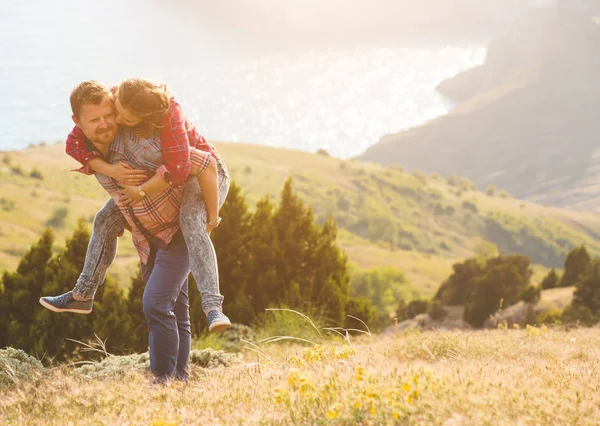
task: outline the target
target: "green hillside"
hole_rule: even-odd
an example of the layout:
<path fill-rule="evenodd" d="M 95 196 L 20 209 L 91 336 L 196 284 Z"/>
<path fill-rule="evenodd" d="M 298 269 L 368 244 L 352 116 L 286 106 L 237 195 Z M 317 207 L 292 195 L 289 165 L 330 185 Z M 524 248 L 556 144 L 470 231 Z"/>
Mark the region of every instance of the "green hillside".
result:
<path fill-rule="evenodd" d="M 543 273 L 544 267 L 561 266 L 565 254 L 574 246 L 585 243 L 593 255 L 600 255 L 600 242 L 596 233 L 600 219 L 591 214 L 546 207 L 510 198 L 506 193 L 486 194 L 475 191 L 467 180 L 452 177 L 447 180 L 439 177 L 408 173 L 397 167 L 388 167 L 351 160 L 346 161 L 323 155 L 245 144 L 216 143 L 217 148 L 226 161 L 233 179 L 243 188 L 250 206 L 266 194 L 277 197 L 287 176 L 292 176 L 299 195 L 313 206 L 318 221 L 333 214 L 340 229 L 340 243 L 357 269 L 364 269 L 379 266 L 393 266 L 405 271 L 409 280 L 426 294 L 431 294 L 449 274 L 454 261 L 494 248 L 488 242 L 496 245 L 501 252 L 519 252 L 529 255 L 539 265 L 538 275 Z M 20 257 L 49 223 L 53 223 L 59 245 L 72 233 L 75 221 L 81 216 L 90 222 L 107 197 L 94 178 L 68 171 L 78 165 L 64 153 L 63 143 L 0 154 L 0 270 L 15 268 Z M 137 256 L 128 236 L 120 239 L 119 256 L 111 271 L 125 287 L 137 265 Z M 43 179 L 30 176 L 35 169 L 42 173 Z"/>

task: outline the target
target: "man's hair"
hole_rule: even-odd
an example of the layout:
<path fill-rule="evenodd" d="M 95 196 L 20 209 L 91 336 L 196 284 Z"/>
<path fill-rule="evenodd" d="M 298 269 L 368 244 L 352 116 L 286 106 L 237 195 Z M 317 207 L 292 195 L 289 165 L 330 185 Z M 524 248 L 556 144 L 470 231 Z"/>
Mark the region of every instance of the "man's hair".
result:
<path fill-rule="evenodd" d="M 73 115 L 78 119 L 81 112 L 82 107 L 87 104 L 92 104 L 96 105 L 100 104 L 104 97 L 108 95 L 110 100 L 111 93 L 108 87 L 97 81 L 93 80 L 85 81 L 77 85 L 72 91 L 70 97 L 70 102 Z"/>

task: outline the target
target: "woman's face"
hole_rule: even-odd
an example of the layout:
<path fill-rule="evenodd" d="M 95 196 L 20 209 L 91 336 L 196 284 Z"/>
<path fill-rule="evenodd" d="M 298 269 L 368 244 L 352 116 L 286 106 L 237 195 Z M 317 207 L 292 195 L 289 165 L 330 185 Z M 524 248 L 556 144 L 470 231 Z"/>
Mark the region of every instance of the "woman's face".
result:
<path fill-rule="evenodd" d="M 118 94 L 117 94 L 115 103 L 116 121 L 119 125 L 121 125 L 129 127 L 133 127 L 139 124 L 143 121 L 143 118 L 137 115 L 124 107 L 120 102 L 118 98 Z"/>

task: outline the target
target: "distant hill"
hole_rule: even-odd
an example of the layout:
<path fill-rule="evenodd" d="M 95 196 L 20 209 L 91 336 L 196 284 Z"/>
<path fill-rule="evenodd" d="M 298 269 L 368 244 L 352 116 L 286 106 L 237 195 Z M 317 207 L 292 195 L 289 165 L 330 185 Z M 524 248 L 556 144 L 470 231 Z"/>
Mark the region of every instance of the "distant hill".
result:
<path fill-rule="evenodd" d="M 451 271 L 451 264 L 466 257 L 488 252 L 496 246 L 504 253 L 519 252 L 529 255 L 535 263 L 546 267 L 561 266 L 565 254 L 574 246 L 585 243 L 593 254 L 600 255 L 600 219 L 595 215 L 545 207 L 511 198 L 505 193 L 487 194 L 473 190 L 471 182 L 461 178 L 409 173 L 397 167 L 385 167 L 375 164 L 341 160 L 329 156 L 247 144 L 216 143 L 217 148 L 226 160 L 232 177 L 243 188 L 251 209 L 257 200 L 267 194 L 277 197 L 287 176 L 293 176 L 295 188 L 301 197 L 313 206 L 317 220 L 321 221 L 332 214 L 340 227 L 339 242 L 357 269 L 381 266 L 393 266 L 405 271 L 412 284 L 426 294 L 432 294 Z M 107 197 L 94 178 L 67 171 L 76 167 L 76 163 L 64 154 L 64 144 L 28 148 L 20 152 L 0 153 L 0 271 L 15 268 L 20 257 L 39 237 L 49 223 L 55 228 L 59 245 L 72 234 L 76 218 L 83 217 L 90 222 Z M 129 238 L 120 238 L 118 259 L 111 271 L 126 287 L 139 261 Z"/>
<path fill-rule="evenodd" d="M 551 205 L 599 211 L 600 169 L 598 143 L 600 132 L 600 54 L 600 26 L 590 9 L 568 2 L 558 2 L 559 6 L 538 9 L 523 16 L 506 35 L 490 43 L 486 63 L 442 83 L 439 87 L 441 93 L 459 104 L 447 115 L 411 130 L 387 136 L 361 156 L 360 160 L 375 161 L 384 164 L 400 164 L 409 169 L 467 176 L 481 189 L 491 184 L 506 189 L 517 197 Z"/>

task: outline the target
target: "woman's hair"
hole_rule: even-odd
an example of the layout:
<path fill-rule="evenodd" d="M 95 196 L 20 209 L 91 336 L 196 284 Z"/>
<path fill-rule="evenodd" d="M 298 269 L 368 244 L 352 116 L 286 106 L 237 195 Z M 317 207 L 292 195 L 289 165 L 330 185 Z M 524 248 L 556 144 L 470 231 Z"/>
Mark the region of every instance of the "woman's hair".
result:
<path fill-rule="evenodd" d="M 144 137 L 148 137 L 162 127 L 161 122 L 169 110 L 171 96 L 167 89 L 166 84 L 156 84 L 144 79 L 138 78 L 130 78 L 125 80 L 119 85 L 117 95 L 118 99 L 122 106 L 144 120 L 141 123 L 133 127 L 134 132 L 139 136 Z"/>

